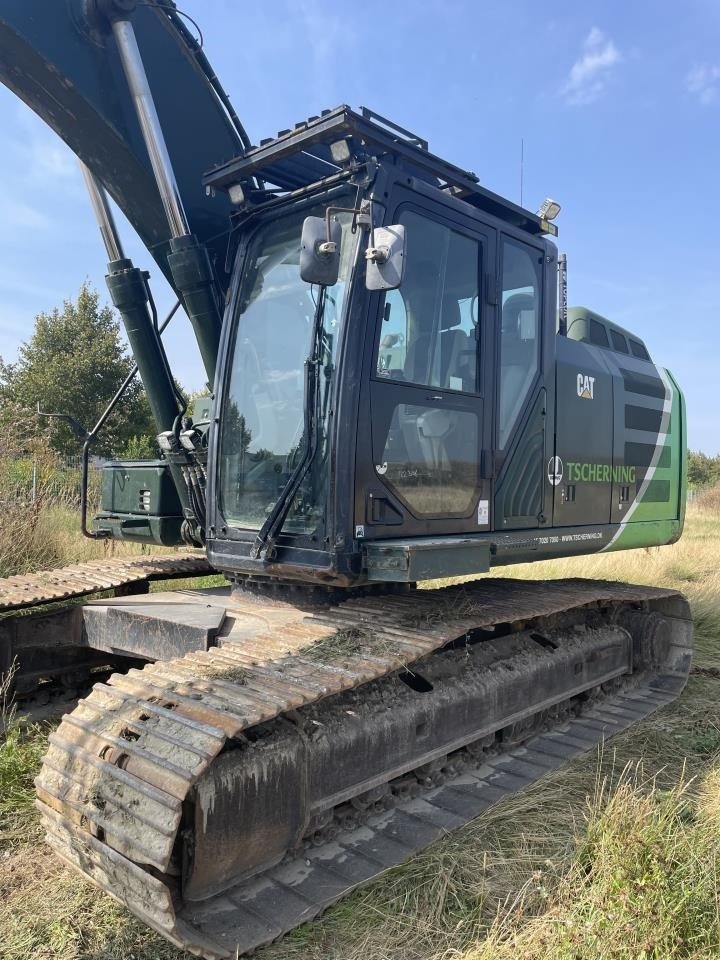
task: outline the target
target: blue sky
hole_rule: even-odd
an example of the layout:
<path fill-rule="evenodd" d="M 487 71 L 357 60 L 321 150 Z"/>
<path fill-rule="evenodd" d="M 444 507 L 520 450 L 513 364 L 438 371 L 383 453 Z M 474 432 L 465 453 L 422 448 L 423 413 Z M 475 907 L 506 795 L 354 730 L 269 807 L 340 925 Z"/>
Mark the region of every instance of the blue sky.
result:
<path fill-rule="evenodd" d="M 713 223 L 720 205 L 720 5 L 713 0 L 688 0 L 680 9 L 676 3 L 580 2 L 560 8 L 531 0 L 387 2 L 339 5 L 328 0 L 280 0 L 272 5 L 223 0 L 182 0 L 182 6 L 199 21 L 205 33 L 205 49 L 254 141 L 340 102 L 369 106 L 427 138 L 433 151 L 476 172 L 487 187 L 518 201 L 520 142 L 525 144 L 524 203 L 533 210 L 548 194 L 562 203 L 559 244 L 569 257 L 569 303 L 586 305 L 637 332 L 647 342 L 655 360 L 673 371 L 687 395 L 690 447 L 720 453 L 720 309 L 720 247 Z M 86 277 L 104 293 L 105 257 L 73 157 L 62 143 L 5 88 L 0 87 L 0 339 L 0 357 L 13 360 L 20 342 L 31 334 L 33 316 L 74 295 Z M 201 386 L 203 376 L 187 323 L 183 319 L 168 337 L 170 361 L 187 387 Z M 126 247 L 139 266 L 155 266 L 124 224 Z M 162 306 L 172 303 L 154 268 L 156 293 Z"/>

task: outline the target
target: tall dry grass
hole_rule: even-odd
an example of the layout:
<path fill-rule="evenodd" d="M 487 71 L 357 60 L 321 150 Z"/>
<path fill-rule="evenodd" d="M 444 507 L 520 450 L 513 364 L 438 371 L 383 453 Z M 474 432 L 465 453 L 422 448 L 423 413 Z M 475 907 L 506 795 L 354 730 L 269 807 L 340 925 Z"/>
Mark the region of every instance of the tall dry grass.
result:
<path fill-rule="evenodd" d="M 149 549 L 139 545 L 111 540 L 89 540 L 80 533 L 80 517 L 78 509 L 55 499 L 46 498 L 41 494 L 35 502 L 18 502 L 0 507 L 0 577 L 43 570 L 111 556 L 139 555 Z"/>
<path fill-rule="evenodd" d="M 68 470 L 51 448 L 47 431 L 30 416 L 18 412 L 15 424 L 0 437 L 0 577 L 50 568 L 116 554 L 123 555 L 140 553 L 143 549 L 135 545 L 102 540 L 94 541 L 81 536 L 78 496 L 80 469 Z M 93 475 L 90 493 L 90 512 L 99 503 L 99 478 Z"/>

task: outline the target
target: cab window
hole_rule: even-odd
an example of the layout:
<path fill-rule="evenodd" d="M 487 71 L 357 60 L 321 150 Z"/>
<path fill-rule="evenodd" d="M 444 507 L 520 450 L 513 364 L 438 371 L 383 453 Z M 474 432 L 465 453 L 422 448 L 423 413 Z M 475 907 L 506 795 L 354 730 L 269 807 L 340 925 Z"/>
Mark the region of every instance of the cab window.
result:
<path fill-rule="evenodd" d="M 500 349 L 498 440 L 500 449 L 504 448 L 522 411 L 538 370 L 539 362 L 540 296 L 540 253 L 506 237 L 502 246 L 502 283 Z"/>
<path fill-rule="evenodd" d="M 411 211 L 404 211 L 398 220 L 405 225 L 408 238 L 405 277 L 401 288 L 387 293 L 385 297 L 376 361 L 376 375 L 380 378 L 442 389 L 474 393 L 478 391 L 478 343 L 477 330 L 479 306 L 480 247 L 477 241 Z"/>

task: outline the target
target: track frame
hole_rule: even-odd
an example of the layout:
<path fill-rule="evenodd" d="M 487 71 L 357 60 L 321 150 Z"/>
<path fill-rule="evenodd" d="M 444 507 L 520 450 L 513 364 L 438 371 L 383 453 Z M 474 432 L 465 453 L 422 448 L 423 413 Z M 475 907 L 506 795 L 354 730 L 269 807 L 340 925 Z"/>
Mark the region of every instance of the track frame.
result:
<path fill-rule="evenodd" d="M 290 603 L 246 596 L 233 598 L 227 608 L 227 626 L 216 647 L 115 676 L 92 691 L 51 737 L 49 751 L 38 780 L 38 808 L 52 846 L 60 855 L 174 943 L 207 958 L 231 957 L 265 943 L 318 913 L 341 896 L 404 859 L 507 794 L 524 786 L 678 696 L 690 668 L 692 627 L 687 601 L 679 594 L 659 589 L 581 580 L 548 582 L 485 580 L 461 586 L 403 596 L 359 598 L 313 610 Z M 250 875 L 227 876 L 222 891 L 200 884 L 201 901 L 184 898 L 180 879 L 186 869 L 187 830 L 193 828 L 198 793 L 236 748 L 275 723 L 295 725 L 376 685 L 395 682 L 399 673 L 421 668 L 441 651 L 503 624 L 506 637 L 542 628 L 574 611 L 578 618 L 604 619 L 610 628 L 631 637 L 632 661 L 612 679 L 598 673 L 596 687 L 568 690 L 527 715 L 497 716 L 475 741 L 456 743 L 451 730 L 432 759 L 402 773 L 389 768 L 387 781 L 370 788 L 361 777 L 356 796 L 339 795 L 335 806 L 314 809 L 321 819 L 306 820 L 270 863 L 250 863 Z M 390 810 L 375 807 L 391 796 Z"/>

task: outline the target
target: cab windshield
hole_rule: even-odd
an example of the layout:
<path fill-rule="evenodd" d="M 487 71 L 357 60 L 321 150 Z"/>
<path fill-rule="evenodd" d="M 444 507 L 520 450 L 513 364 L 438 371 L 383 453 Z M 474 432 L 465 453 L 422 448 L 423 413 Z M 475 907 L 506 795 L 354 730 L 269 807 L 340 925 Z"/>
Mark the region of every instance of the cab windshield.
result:
<path fill-rule="evenodd" d="M 233 356 L 220 430 L 219 465 L 220 503 L 225 520 L 231 526 L 255 531 L 261 528 L 304 453 L 305 391 L 306 364 L 313 351 L 313 333 L 319 289 L 301 280 L 299 268 L 300 244 L 303 220 L 307 215 L 324 216 L 324 207 L 307 208 L 266 224 L 257 231 L 248 248 L 235 314 Z M 327 481 L 328 417 L 335 370 L 335 358 L 345 298 L 357 244 L 351 230 L 351 215 L 339 215 L 342 228 L 341 261 L 338 282 L 326 292 L 319 342 L 319 399 L 311 399 L 317 424 L 318 447 L 313 462 L 295 497 L 284 524 L 285 532 L 312 534 L 324 518 Z"/>

